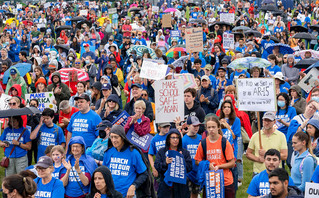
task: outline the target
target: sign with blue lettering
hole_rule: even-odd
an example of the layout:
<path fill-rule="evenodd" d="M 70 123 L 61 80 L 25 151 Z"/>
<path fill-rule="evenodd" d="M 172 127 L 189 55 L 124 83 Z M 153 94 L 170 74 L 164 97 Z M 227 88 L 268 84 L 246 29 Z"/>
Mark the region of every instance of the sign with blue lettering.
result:
<path fill-rule="evenodd" d="M 132 126 L 127 133 L 126 137 L 128 138 L 131 143 L 135 145 L 144 150 L 148 150 L 149 147 L 152 139 L 154 137 L 150 134 L 147 134 L 143 136 L 139 136 L 138 134 L 134 132 L 134 126 Z"/>
<path fill-rule="evenodd" d="M 224 191 L 224 175 L 223 170 L 219 170 L 215 171 L 211 170 L 212 171 L 207 171 L 205 172 L 206 184 L 206 198 L 224 198 L 225 194 Z"/>
<path fill-rule="evenodd" d="M 168 157 L 171 158 L 172 158 L 172 163 L 168 164 L 168 169 L 165 174 L 165 179 L 166 181 L 170 181 L 175 183 L 186 184 L 187 179 L 186 174 L 186 169 L 185 160 L 182 154 L 178 152 L 173 150 L 169 150 L 168 153 Z"/>
<path fill-rule="evenodd" d="M 112 125 L 120 125 L 124 127 L 126 123 L 128 118 L 130 115 L 124 110 L 114 121 L 113 119 Z"/>
<path fill-rule="evenodd" d="M 180 37 L 180 30 L 171 30 L 170 32 L 170 36 L 173 37 Z"/>
<path fill-rule="evenodd" d="M 26 104 L 29 104 L 31 99 L 37 99 L 39 103 L 38 109 L 42 112 L 45 108 L 50 108 L 54 110 L 55 112 L 57 109 L 57 108 L 55 104 L 53 102 L 55 99 L 53 92 L 43 92 L 41 93 L 37 93 L 25 94 L 26 102 Z"/>

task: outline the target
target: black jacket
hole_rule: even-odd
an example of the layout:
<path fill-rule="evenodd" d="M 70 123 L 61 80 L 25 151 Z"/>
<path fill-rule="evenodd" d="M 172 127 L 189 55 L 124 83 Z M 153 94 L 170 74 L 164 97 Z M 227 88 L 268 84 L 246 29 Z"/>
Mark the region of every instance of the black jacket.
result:
<path fill-rule="evenodd" d="M 204 122 L 206 114 L 205 113 L 204 109 L 200 106 L 199 102 L 195 100 L 194 103 L 193 107 L 190 109 L 187 108 L 186 104 L 183 105 L 185 105 L 184 116 L 184 120 L 186 121 L 189 115 L 190 116 L 196 116 L 202 124 Z M 200 125 L 200 128 L 198 133 L 200 134 L 204 132 L 205 130 L 204 125 Z"/>
<path fill-rule="evenodd" d="M 288 193 L 287 198 L 302 198 L 304 197 L 303 194 L 297 187 L 293 186 L 288 186 Z M 273 198 L 273 196 L 271 194 L 271 193 L 267 195 L 262 198 Z"/>

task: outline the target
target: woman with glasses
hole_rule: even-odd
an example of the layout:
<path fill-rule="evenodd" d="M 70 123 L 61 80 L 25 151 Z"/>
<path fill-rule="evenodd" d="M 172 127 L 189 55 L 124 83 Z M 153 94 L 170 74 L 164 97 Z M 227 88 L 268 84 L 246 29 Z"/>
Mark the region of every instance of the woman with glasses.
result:
<path fill-rule="evenodd" d="M 34 181 L 36 182 L 37 186 L 37 190 L 35 194 L 35 198 L 58 197 L 61 197 L 61 195 L 64 195 L 65 191 L 62 181 L 58 179 L 53 177 L 52 174 L 54 170 L 53 162 L 51 158 L 47 156 L 43 156 L 39 158 L 38 162 L 35 166 L 38 174 L 38 176 Z"/>
<path fill-rule="evenodd" d="M 6 148 L 4 154 L 9 160 L 9 165 L 6 169 L 6 176 L 19 173 L 19 172 L 24 170 L 28 165 L 27 151 L 31 149 L 30 131 L 23 126 L 23 121 L 21 116 L 15 116 L 9 118 L 8 123 L 8 127 L 5 128 L 0 138 L 0 147 Z M 13 149 L 12 155 L 10 154 Z"/>
<path fill-rule="evenodd" d="M 65 197 L 74 198 L 85 197 L 86 194 L 88 194 L 90 186 L 90 180 L 94 171 L 97 167 L 97 164 L 91 156 L 85 154 L 85 150 L 86 146 L 84 139 L 80 136 L 75 136 L 70 139 L 68 147 L 66 159 L 61 160 L 64 167 L 61 171 L 60 178 L 62 181 L 65 188 Z"/>
<path fill-rule="evenodd" d="M 76 101 L 75 102 L 74 98 L 84 93 L 90 96 L 91 98 L 91 93 L 89 93 L 89 91 L 87 89 L 87 83 L 84 81 L 79 81 L 76 86 L 77 90 L 76 94 L 69 99 L 69 102 L 70 106 L 75 107 L 77 106 Z"/>

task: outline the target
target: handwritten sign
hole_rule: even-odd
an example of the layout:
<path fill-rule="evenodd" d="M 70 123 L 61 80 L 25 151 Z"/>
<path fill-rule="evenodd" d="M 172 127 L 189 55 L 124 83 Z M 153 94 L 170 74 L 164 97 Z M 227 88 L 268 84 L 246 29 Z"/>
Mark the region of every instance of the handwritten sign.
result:
<path fill-rule="evenodd" d="M 145 78 L 155 80 L 159 80 L 164 79 L 167 71 L 167 67 L 169 66 L 163 64 L 159 64 L 153 61 L 145 60 L 144 59 L 141 69 L 140 77 L 143 78 Z"/>
<path fill-rule="evenodd" d="M 305 198 L 318 198 L 319 192 L 319 185 L 318 183 L 314 183 L 306 182 L 305 191 Z"/>
<path fill-rule="evenodd" d="M 90 10 L 91 8 L 95 8 L 96 4 L 96 2 L 95 1 L 91 1 L 90 0 L 89 5 Z"/>
<path fill-rule="evenodd" d="M 158 46 L 164 47 L 165 45 L 165 41 L 158 41 Z"/>
<path fill-rule="evenodd" d="M 22 4 L 17 4 L 17 9 L 22 9 Z"/>
<path fill-rule="evenodd" d="M 120 115 L 119 114 L 115 120 L 113 120 L 112 125 L 120 125 L 124 127 L 126 123 L 128 118 L 130 115 L 124 110 Z"/>
<path fill-rule="evenodd" d="M 186 165 L 185 160 L 182 154 L 178 152 L 173 150 L 169 150 L 168 153 L 168 157 L 172 158 L 172 162 L 169 164 L 168 165 L 168 169 L 164 175 L 165 177 L 165 181 L 173 182 L 175 183 L 186 184 Z"/>
<path fill-rule="evenodd" d="M 196 88 L 197 86 L 194 75 L 189 73 L 186 73 L 182 74 L 174 74 L 174 79 L 182 79 L 183 81 L 184 86 L 184 90 L 188 88 Z"/>
<path fill-rule="evenodd" d="M 152 139 L 154 137 L 150 134 L 147 134 L 143 136 L 139 136 L 138 134 L 134 132 L 134 126 L 132 126 L 129 130 L 126 136 L 132 144 L 133 144 L 144 150 L 148 150 L 149 147 Z"/>
<path fill-rule="evenodd" d="M 277 111 L 276 96 L 274 79 L 268 78 L 247 78 L 245 79 L 237 79 L 237 80 L 238 106 L 240 111 Z"/>
<path fill-rule="evenodd" d="M 44 9 L 48 8 L 52 5 L 50 4 L 52 3 L 48 2 L 44 4 Z"/>
<path fill-rule="evenodd" d="M 159 7 L 157 6 L 152 6 L 152 12 L 159 12 Z"/>
<path fill-rule="evenodd" d="M 113 14 L 117 13 L 117 9 L 115 8 L 112 8 L 108 9 L 108 11 L 109 14 Z"/>
<path fill-rule="evenodd" d="M 164 25 L 162 25 L 165 29 L 165 27 L 170 28 L 172 26 L 171 21 L 171 14 L 169 13 L 170 14 L 166 14 L 162 16 L 162 24 Z"/>
<path fill-rule="evenodd" d="M 316 68 L 312 68 L 307 74 L 298 84 L 300 87 L 308 93 L 312 90 L 312 88 L 316 86 L 315 84 L 316 80 L 317 82 L 319 78 L 319 70 Z"/>
<path fill-rule="evenodd" d="M 37 99 L 39 103 L 38 109 L 42 112 L 45 108 L 50 108 L 56 111 L 57 109 L 55 104 L 53 104 L 53 100 L 55 99 L 53 92 L 42 92 L 44 93 L 39 93 L 25 94 L 26 102 L 26 104 L 29 104 L 31 99 Z"/>
<path fill-rule="evenodd" d="M 183 86 L 184 88 L 183 81 L 180 79 L 173 79 L 171 80 L 167 80 L 155 81 L 154 85 L 155 89 L 155 105 L 156 123 L 173 122 L 173 120 L 177 118 L 175 117 L 180 117 L 182 120 L 184 117 L 184 97 L 183 90 L 184 92 Z"/>
<path fill-rule="evenodd" d="M 220 13 L 220 21 L 227 22 L 233 24 L 235 21 L 235 14 L 233 13 Z"/>
<path fill-rule="evenodd" d="M 170 32 L 170 36 L 173 37 L 180 37 L 180 30 L 171 30 Z"/>
<path fill-rule="evenodd" d="M 203 50 L 203 32 L 201 27 L 197 27 L 199 28 L 190 28 L 185 30 L 186 42 L 186 51 L 189 52 L 192 50 L 192 52 L 202 52 Z"/>
<path fill-rule="evenodd" d="M 223 36 L 223 47 L 226 49 L 230 49 L 228 48 L 234 49 L 234 34 L 224 33 Z"/>
<path fill-rule="evenodd" d="M 211 170 L 212 171 L 207 171 L 205 172 L 206 184 L 206 198 L 224 198 L 225 194 L 224 189 L 224 175 L 223 170 L 219 170 L 215 171 Z"/>
<path fill-rule="evenodd" d="M 80 10 L 80 15 L 83 16 L 87 16 L 88 12 L 87 10 Z"/>
<path fill-rule="evenodd" d="M 9 105 L 8 104 L 11 97 L 12 96 L 10 96 L 6 94 L 2 93 L 0 99 L 0 110 L 4 110 L 9 109 Z"/>

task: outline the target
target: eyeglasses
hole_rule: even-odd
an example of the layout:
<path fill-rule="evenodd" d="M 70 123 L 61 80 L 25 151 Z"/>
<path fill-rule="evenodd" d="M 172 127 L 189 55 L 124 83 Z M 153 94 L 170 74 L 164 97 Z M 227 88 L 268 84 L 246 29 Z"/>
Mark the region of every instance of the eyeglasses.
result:
<path fill-rule="evenodd" d="M 17 89 L 13 88 L 12 87 L 12 91 L 17 91 Z"/>
<path fill-rule="evenodd" d="M 146 94 L 141 94 L 141 96 L 149 96 Z"/>
<path fill-rule="evenodd" d="M 14 106 L 18 103 L 13 102 L 15 103 L 9 103 L 8 102 L 9 106 Z"/>
<path fill-rule="evenodd" d="M 176 139 L 176 140 L 180 138 L 178 137 L 171 137 L 169 138 L 173 140 Z"/>
<path fill-rule="evenodd" d="M 36 167 L 36 170 L 39 171 L 44 171 L 50 167 L 45 168 L 41 167 Z"/>

